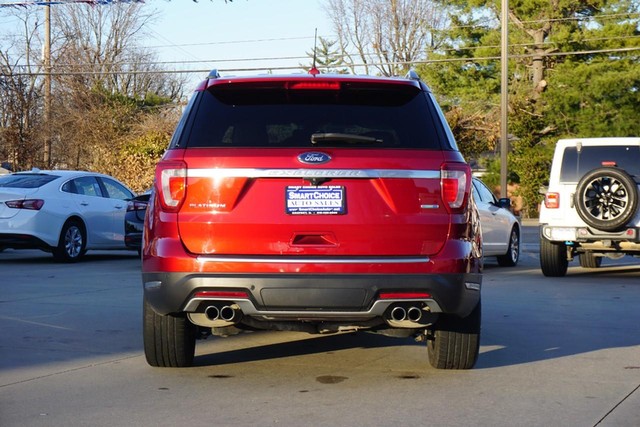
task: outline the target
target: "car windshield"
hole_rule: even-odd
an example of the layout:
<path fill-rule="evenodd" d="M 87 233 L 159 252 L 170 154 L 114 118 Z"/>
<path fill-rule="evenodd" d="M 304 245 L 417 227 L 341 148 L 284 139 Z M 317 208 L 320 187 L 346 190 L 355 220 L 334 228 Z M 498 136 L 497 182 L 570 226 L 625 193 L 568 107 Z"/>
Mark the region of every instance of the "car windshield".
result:
<path fill-rule="evenodd" d="M 640 147 L 636 146 L 625 146 L 621 145 L 615 146 L 607 145 L 609 146 L 582 146 L 580 150 L 575 147 L 567 147 L 564 152 L 560 180 L 562 182 L 577 182 L 589 171 L 599 168 L 608 163 L 613 164 L 622 169 L 635 176 L 640 176 Z"/>
<path fill-rule="evenodd" d="M 11 175 L 0 176 L 0 187 L 9 188 L 38 188 L 58 178 L 56 175 L 42 174 L 9 174 Z"/>
<path fill-rule="evenodd" d="M 253 87 L 243 88 L 212 88 L 203 93 L 193 118 L 187 142 L 188 147 L 250 147 L 271 148 L 284 147 L 341 146 L 388 148 L 415 148 L 439 150 L 452 148 L 441 146 L 443 139 L 438 132 L 444 132 L 433 119 L 435 113 L 428 97 L 415 87 L 365 86 L 336 91 L 324 90 L 310 90 L 290 91 L 280 88 L 257 89 Z"/>

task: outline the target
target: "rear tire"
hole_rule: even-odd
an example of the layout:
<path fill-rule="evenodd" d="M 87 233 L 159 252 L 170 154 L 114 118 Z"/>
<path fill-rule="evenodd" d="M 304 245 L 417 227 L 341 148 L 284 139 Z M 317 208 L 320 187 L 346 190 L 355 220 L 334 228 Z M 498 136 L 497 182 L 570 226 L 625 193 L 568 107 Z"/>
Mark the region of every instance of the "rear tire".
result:
<path fill-rule="evenodd" d="M 594 256 L 591 252 L 584 252 L 579 255 L 579 262 L 582 268 L 599 268 L 601 264 L 602 258 Z"/>
<path fill-rule="evenodd" d="M 58 245 L 52 252 L 54 259 L 59 262 L 73 263 L 78 261 L 83 257 L 86 252 L 86 233 L 82 223 L 72 220 L 65 222 L 61 232 Z"/>
<path fill-rule="evenodd" d="M 543 275 L 549 277 L 561 277 L 565 276 L 568 268 L 567 250 L 565 243 L 553 242 L 541 237 L 540 242 L 540 263 Z"/>
<path fill-rule="evenodd" d="M 144 298 L 143 307 L 143 336 L 145 356 L 149 365 L 156 367 L 187 367 L 192 366 L 194 357 L 197 327 L 188 320 L 185 314 L 177 315 L 170 314 L 163 316 L 156 313 Z"/>
<path fill-rule="evenodd" d="M 500 266 L 507 266 L 509 267 L 516 266 L 518 262 L 520 253 L 520 234 L 518 229 L 515 224 L 511 231 L 510 236 L 508 249 L 506 253 L 501 256 L 497 256 L 497 261 Z"/>
<path fill-rule="evenodd" d="M 479 350 L 481 322 L 481 301 L 477 305 L 468 317 L 462 318 L 452 315 L 441 315 L 433 328 L 433 336 L 428 339 L 427 346 L 429 362 L 436 369 L 471 369 L 477 361 Z"/>

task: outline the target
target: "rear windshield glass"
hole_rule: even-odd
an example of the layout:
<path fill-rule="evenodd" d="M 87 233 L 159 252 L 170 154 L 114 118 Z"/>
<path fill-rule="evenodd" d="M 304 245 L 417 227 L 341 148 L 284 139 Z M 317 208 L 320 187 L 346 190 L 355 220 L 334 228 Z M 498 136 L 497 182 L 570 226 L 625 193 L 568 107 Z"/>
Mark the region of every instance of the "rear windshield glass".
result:
<path fill-rule="evenodd" d="M 394 85 L 387 87 L 360 87 L 338 90 L 287 90 L 280 88 L 232 88 L 215 86 L 202 94 L 200 102 L 192 119 L 187 145 L 191 147 L 336 147 L 418 148 L 439 150 L 452 148 L 442 146 L 439 135 L 444 133 L 434 123 L 429 99 L 415 87 Z"/>
<path fill-rule="evenodd" d="M 11 175 L 0 176 L 0 187 L 9 188 L 38 188 L 58 178 L 59 177 L 54 175 L 34 174 L 13 174 Z"/>
<path fill-rule="evenodd" d="M 562 182 L 577 182 L 588 172 L 597 168 L 603 167 L 603 162 L 614 162 L 616 166 L 635 176 L 640 177 L 640 147 L 636 146 L 583 146 L 579 152 L 576 147 L 567 147 L 564 152 L 560 180 Z"/>

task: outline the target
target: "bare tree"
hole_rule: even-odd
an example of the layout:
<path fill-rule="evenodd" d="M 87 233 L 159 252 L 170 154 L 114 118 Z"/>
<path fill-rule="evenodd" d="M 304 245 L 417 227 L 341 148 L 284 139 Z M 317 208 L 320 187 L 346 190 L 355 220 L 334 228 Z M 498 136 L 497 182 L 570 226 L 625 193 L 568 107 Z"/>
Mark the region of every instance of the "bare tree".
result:
<path fill-rule="evenodd" d="M 15 33 L 3 34 L 0 50 L 0 161 L 10 163 L 14 170 L 26 169 L 39 165 L 37 158 L 43 143 L 43 132 L 39 131 L 42 123 L 42 99 L 41 95 L 42 79 L 37 76 L 41 69 L 41 62 L 38 56 L 41 46 L 38 36 L 39 28 L 38 15 L 34 13 L 13 11 L 10 16 L 20 22 Z"/>
<path fill-rule="evenodd" d="M 448 22 L 445 8 L 439 7 L 431 0 L 328 0 L 326 11 L 332 22 L 344 60 L 354 74 L 359 68 L 369 75 L 374 69 L 384 75 L 391 76 L 405 73 L 417 61 L 426 60 L 429 49 L 436 49 L 439 43 L 437 34 Z"/>
<path fill-rule="evenodd" d="M 143 38 L 145 29 L 156 17 L 155 12 L 138 3 L 118 3 L 107 7 L 93 7 L 82 5 L 58 6 L 54 11 L 54 24 L 60 35 L 61 42 L 56 54 L 56 69 L 68 74 L 73 74 L 73 78 L 81 81 L 88 87 L 98 85 L 112 93 L 118 93 L 140 99 L 150 92 L 174 96 L 182 91 L 182 81 L 162 75 L 158 75 L 159 68 L 156 62 L 155 54 L 141 47 L 138 41 Z"/>
<path fill-rule="evenodd" d="M 62 167 L 85 168 L 95 169 L 104 162 L 103 153 L 116 153 L 119 144 L 123 144 L 135 123 L 141 121 L 144 114 L 155 114 L 154 108 L 175 103 L 182 97 L 184 79 L 161 73 L 154 54 L 142 48 L 138 42 L 142 37 L 146 25 L 154 19 L 154 13 L 137 3 L 119 3 L 104 7 L 92 7 L 85 5 L 70 5 L 57 7 L 53 16 L 53 25 L 57 32 L 54 54 L 56 105 L 53 110 L 56 139 L 55 153 L 58 165 Z"/>

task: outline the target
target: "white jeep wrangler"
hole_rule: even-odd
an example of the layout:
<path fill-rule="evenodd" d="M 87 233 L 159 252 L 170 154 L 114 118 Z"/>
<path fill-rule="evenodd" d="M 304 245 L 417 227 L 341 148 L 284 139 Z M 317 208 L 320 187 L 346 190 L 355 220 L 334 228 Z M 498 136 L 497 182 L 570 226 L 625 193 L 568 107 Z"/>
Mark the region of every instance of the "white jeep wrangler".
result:
<path fill-rule="evenodd" d="M 540 264 L 544 276 L 559 277 L 566 274 L 569 261 L 578 255 L 580 264 L 583 268 L 598 268 L 603 257 L 619 258 L 625 255 L 640 256 L 640 215 L 638 208 L 640 173 L 640 138 L 586 138 L 559 140 L 556 146 L 551 169 L 549 184 L 540 214 Z"/>

